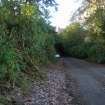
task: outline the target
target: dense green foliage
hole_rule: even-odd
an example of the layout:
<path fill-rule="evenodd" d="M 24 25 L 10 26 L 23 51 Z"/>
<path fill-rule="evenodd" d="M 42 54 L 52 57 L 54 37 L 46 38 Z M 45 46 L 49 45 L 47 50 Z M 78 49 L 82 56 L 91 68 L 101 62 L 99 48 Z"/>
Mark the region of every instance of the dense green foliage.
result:
<path fill-rule="evenodd" d="M 39 71 L 38 66 L 42 64 L 46 64 L 54 60 L 54 55 L 55 51 L 53 45 L 54 47 L 54 38 L 53 34 L 55 34 L 53 27 L 51 27 L 44 17 L 45 17 L 41 12 L 37 3 L 29 3 L 15 0 L 11 0 L 7 1 L 3 0 L 2 4 L 0 6 L 0 82 L 8 86 L 13 86 L 17 83 L 18 85 L 17 81 L 22 81 L 18 79 L 20 79 L 24 80 L 25 79 L 25 75 L 22 73 L 25 73 L 29 75 L 31 75 L 31 77 L 35 77 L 39 75 Z"/>
<path fill-rule="evenodd" d="M 71 25 L 67 26 L 65 30 L 64 29 L 63 33 L 61 33 L 63 45 L 64 45 L 65 53 L 70 56 L 75 57 L 82 58 L 86 58 L 87 56 L 87 48 L 86 50 L 87 44 L 83 41 L 85 41 L 86 34 L 86 30 L 85 30 L 81 27 L 79 23 L 72 23 Z"/>
<path fill-rule="evenodd" d="M 62 42 L 64 46 L 66 54 L 73 57 L 82 58 L 88 59 L 92 61 L 94 61 L 100 63 L 105 63 L 105 40 L 103 36 L 102 35 L 98 36 L 96 33 L 90 32 L 87 30 L 81 27 L 79 23 L 72 23 L 74 24 L 70 24 L 63 32 L 62 34 L 61 32 L 61 36 Z"/>
<path fill-rule="evenodd" d="M 71 56 L 80 58 L 84 58 L 100 63 L 105 63 L 105 7 L 104 0 L 84 0 L 83 4 L 77 13 L 80 13 L 73 16 L 77 18 L 77 16 L 80 17 L 82 16 L 83 18 L 83 20 L 82 24 L 77 22 L 75 24 L 75 22 L 71 24 L 67 27 L 66 27 L 61 35 L 62 41 L 64 45 L 66 53 Z"/>

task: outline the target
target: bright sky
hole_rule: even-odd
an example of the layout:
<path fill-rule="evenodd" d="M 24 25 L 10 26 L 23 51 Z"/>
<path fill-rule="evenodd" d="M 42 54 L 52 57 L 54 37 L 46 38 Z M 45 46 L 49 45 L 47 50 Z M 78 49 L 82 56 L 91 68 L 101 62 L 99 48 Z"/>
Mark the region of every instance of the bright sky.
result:
<path fill-rule="evenodd" d="M 52 22 L 52 25 L 58 27 L 63 28 L 67 26 L 70 22 L 70 18 L 75 11 L 77 10 L 80 5 L 82 0 L 57 0 L 55 1 L 59 4 L 58 7 L 58 11 L 56 12 L 52 10 L 51 14 L 52 16 L 53 17 L 49 20 Z"/>

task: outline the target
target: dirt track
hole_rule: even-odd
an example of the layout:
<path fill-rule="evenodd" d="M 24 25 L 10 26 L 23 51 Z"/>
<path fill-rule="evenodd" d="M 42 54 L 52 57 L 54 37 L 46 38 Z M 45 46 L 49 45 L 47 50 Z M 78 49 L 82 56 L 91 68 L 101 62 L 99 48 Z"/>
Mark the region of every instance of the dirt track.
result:
<path fill-rule="evenodd" d="M 66 67 L 65 71 L 68 77 L 69 77 L 69 73 L 71 77 L 72 74 L 72 80 L 73 78 L 76 82 L 76 83 L 78 86 L 79 91 L 81 98 L 85 104 L 86 105 L 105 105 L 105 66 L 102 65 L 89 63 L 84 61 L 72 58 L 64 58 L 65 69 Z"/>

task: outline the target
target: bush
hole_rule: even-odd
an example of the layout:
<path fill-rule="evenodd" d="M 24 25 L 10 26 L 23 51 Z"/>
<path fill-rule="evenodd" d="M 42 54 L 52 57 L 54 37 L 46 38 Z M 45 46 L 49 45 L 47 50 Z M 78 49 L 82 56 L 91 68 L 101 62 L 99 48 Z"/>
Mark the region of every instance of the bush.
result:
<path fill-rule="evenodd" d="M 15 84 L 19 77 L 21 72 L 27 73 L 27 74 L 32 76 L 36 78 L 39 74 L 39 71 L 38 66 L 42 64 L 46 64 L 54 60 L 53 54 L 55 53 L 54 46 L 54 35 L 53 37 L 54 32 L 53 28 L 50 26 L 39 12 L 38 6 L 34 3 L 35 4 L 31 4 L 23 3 L 23 5 L 20 5 L 20 2 L 14 1 L 10 0 L 12 1 L 7 1 L 6 4 L 0 6 L 0 50 L 0 80 L 5 82 L 4 83 L 4 84 L 7 83 L 13 86 Z M 15 5 L 17 9 L 15 12 L 14 7 Z"/>
<path fill-rule="evenodd" d="M 98 39 L 97 37 L 97 39 L 93 41 L 93 43 L 89 49 L 88 54 L 89 58 L 93 61 L 100 63 L 105 63 L 105 46 L 104 48 L 105 44 L 105 40 L 104 39 L 99 37 Z"/>
<path fill-rule="evenodd" d="M 85 31 L 86 30 L 82 29 L 79 23 L 74 23 L 72 24 L 65 29 L 63 33 L 61 33 L 62 38 L 62 42 L 64 46 L 65 51 L 67 54 L 68 55 L 74 57 L 82 58 L 86 58 L 87 56 L 87 48 L 86 50 L 87 44 L 84 43 Z"/>
<path fill-rule="evenodd" d="M 79 25 L 79 23 L 74 23 L 70 25 L 65 29 L 64 30 L 62 34 L 61 32 L 61 37 L 63 45 L 64 45 L 65 51 L 68 55 L 73 57 L 80 58 L 85 58 L 92 61 L 99 63 L 105 63 L 105 41 L 104 36 L 100 35 L 96 35 L 96 34 L 91 32 L 91 33 L 84 29 L 80 27 L 82 26 Z M 90 35 L 88 34 L 90 33 Z"/>

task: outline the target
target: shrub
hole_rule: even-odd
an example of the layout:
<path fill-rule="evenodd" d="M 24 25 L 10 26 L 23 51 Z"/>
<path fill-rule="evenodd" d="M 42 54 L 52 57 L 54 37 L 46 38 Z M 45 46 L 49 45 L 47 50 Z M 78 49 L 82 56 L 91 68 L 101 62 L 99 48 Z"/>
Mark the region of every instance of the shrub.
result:
<path fill-rule="evenodd" d="M 39 74 L 39 71 L 38 66 L 42 64 L 46 64 L 54 59 L 53 54 L 55 53 L 54 48 L 54 35 L 53 37 L 54 32 L 53 28 L 50 26 L 39 12 L 38 6 L 34 3 L 35 4 L 30 4 L 24 3 L 21 5 L 20 6 L 20 2 L 14 1 L 10 0 L 12 1 L 7 1 L 6 4 L 0 6 L 0 50 L 0 80 L 10 84 L 10 86 L 15 84 L 19 77 L 21 72 L 23 72 L 36 78 Z M 17 7 L 16 12 L 14 9 L 15 5 Z"/>
<path fill-rule="evenodd" d="M 74 23 L 72 24 L 65 29 L 63 33 L 61 33 L 62 40 L 63 46 L 64 44 L 65 51 L 67 54 L 68 55 L 74 57 L 82 58 L 86 58 L 87 56 L 87 52 L 85 51 L 87 51 L 85 47 L 86 47 L 88 46 L 84 43 L 85 31 L 86 30 L 82 29 L 79 23 Z"/>
<path fill-rule="evenodd" d="M 65 29 L 64 30 L 62 34 L 61 32 L 61 37 L 63 45 L 64 45 L 65 51 L 69 56 L 80 58 L 85 58 L 95 62 L 101 63 L 105 63 L 105 40 L 103 35 L 96 35 L 95 33 L 89 32 L 86 30 L 82 28 L 81 27 L 79 24 L 80 23 L 74 23 L 70 25 Z"/>

